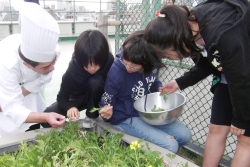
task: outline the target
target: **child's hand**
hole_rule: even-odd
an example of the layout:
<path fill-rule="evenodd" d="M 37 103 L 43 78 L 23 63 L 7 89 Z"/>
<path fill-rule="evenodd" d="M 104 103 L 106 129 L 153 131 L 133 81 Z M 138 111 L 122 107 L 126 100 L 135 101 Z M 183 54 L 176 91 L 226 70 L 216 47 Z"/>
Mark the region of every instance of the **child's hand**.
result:
<path fill-rule="evenodd" d="M 67 116 L 70 120 L 75 122 L 75 121 L 79 120 L 80 114 L 79 110 L 75 107 L 70 108 L 67 112 Z"/>
<path fill-rule="evenodd" d="M 109 104 L 105 106 L 99 111 L 99 115 L 104 118 L 106 119 L 110 119 L 113 113 L 113 106 L 112 106 Z"/>
<path fill-rule="evenodd" d="M 176 81 L 174 80 L 169 81 L 171 82 L 166 83 L 163 87 L 159 87 L 159 91 L 162 92 L 163 90 L 167 93 L 170 94 L 174 92 L 179 89 L 179 87 Z"/>

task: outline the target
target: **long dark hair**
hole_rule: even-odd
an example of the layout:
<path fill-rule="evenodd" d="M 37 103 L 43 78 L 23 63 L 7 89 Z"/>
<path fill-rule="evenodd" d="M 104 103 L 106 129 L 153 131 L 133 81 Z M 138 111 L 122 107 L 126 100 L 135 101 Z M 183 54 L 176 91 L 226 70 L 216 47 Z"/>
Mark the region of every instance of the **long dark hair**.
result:
<path fill-rule="evenodd" d="M 193 36 L 191 27 L 188 21 L 196 21 L 190 17 L 190 12 L 187 7 L 183 6 L 171 5 L 166 5 L 161 8 L 160 13 L 165 15 L 165 17 L 157 17 L 150 21 L 146 27 L 144 35 L 146 41 L 158 48 L 162 50 L 170 49 L 176 51 L 180 59 L 181 60 L 187 57 L 198 58 L 202 49 L 195 44 L 195 40 L 196 36 Z M 164 57 L 164 55 L 159 56 Z M 164 54 L 162 51 L 161 54 Z"/>
<path fill-rule="evenodd" d="M 123 48 L 123 58 L 126 60 L 131 62 L 135 64 L 139 64 L 143 67 L 144 71 L 143 71 L 145 74 L 150 73 L 152 72 L 154 68 L 159 68 L 165 66 L 163 65 L 161 60 L 157 55 L 155 48 L 145 41 L 144 37 L 143 36 L 144 34 L 144 30 L 140 30 L 132 33 L 126 38 L 122 46 Z"/>
<path fill-rule="evenodd" d="M 74 51 L 76 59 L 77 62 L 79 66 L 83 67 L 87 67 L 90 62 L 91 66 L 93 64 L 98 65 L 102 68 L 103 66 L 104 68 L 109 56 L 109 46 L 107 40 L 103 34 L 100 31 L 96 30 L 87 30 L 83 32 L 82 32 L 78 38 L 75 44 Z"/>

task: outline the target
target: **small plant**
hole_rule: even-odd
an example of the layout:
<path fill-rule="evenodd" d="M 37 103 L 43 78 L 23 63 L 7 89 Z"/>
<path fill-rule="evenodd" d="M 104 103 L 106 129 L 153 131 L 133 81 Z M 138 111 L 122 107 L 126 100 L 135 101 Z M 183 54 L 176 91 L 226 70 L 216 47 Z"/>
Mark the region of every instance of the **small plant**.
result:
<path fill-rule="evenodd" d="M 28 145 L 27 143 L 21 142 L 20 148 L 16 151 L 12 153 L 0 156 L 0 166 L 18 166 L 22 167 L 27 166 L 32 167 L 65 167 L 69 166 L 86 167 L 119 167 L 117 166 L 126 167 L 171 167 L 170 164 L 163 163 L 163 158 L 161 157 L 159 152 L 151 151 L 148 145 L 142 146 L 140 141 L 133 141 L 127 148 L 125 143 L 122 140 L 123 134 L 119 133 L 116 134 L 107 132 L 107 134 L 98 134 L 95 132 L 91 132 L 78 128 L 78 122 L 70 122 L 63 127 L 62 131 L 58 131 L 54 129 L 41 135 L 38 135 L 35 144 Z M 147 147 L 146 151 L 142 150 L 143 147 Z"/>
<path fill-rule="evenodd" d="M 169 153 L 170 154 L 167 154 L 168 159 L 169 157 L 169 161 L 167 163 L 169 167 L 173 166 L 172 161 L 176 156 L 177 155 L 173 154 Z M 179 167 L 188 167 L 188 162 L 184 163 L 186 164 L 180 163 L 179 163 L 174 166 Z"/>
<path fill-rule="evenodd" d="M 202 162 L 203 158 L 202 156 L 193 152 L 189 150 L 184 147 L 182 147 L 178 150 L 177 155 L 178 155 L 190 161 L 199 166 L 202 166 Z M 223 167 L 221 166 L 219 165 L 219 167 Z"/>

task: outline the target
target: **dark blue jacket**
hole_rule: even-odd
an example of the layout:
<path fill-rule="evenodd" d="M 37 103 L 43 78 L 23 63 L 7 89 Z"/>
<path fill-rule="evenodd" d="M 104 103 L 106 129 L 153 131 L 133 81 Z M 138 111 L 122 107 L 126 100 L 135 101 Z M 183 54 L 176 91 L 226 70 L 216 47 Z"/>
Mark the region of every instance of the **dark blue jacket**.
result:
<path fill-rule="evenodd" d="M 157 78 L 157 68 L 150 74 L 144 74 L 140 72 L 128 73 L 125 67 L 120 61 L 121 53 L 119 51 L 117 57 L 111 67 L 106 80 L 104 91 L 104 93 L 99 104 L 101 108 L 109 103 L 113 108 L 113 114 L 110 120 L 111 124 L 115 125 L 119 124 L 129 118 L 134 117 L 139 117 L 138 112 L 134 109 L 133 104 L 135 100 L 145 95 L 150 92 L 154 92 L 158 91 L 158 88 L 163 85 Z"/>

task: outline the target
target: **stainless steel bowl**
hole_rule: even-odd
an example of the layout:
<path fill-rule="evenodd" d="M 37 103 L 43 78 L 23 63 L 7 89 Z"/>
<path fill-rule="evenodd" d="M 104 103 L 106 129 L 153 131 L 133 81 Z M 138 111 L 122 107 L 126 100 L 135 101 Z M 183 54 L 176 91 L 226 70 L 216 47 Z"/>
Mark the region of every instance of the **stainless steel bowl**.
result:
<path fill-rule="evenodd" d="M 152 93 L 144 96 L 138 99 L 134 102 L 134 107 L 139 113 L 140 118 L 149 124 L 154 125 L 163 125 L 171 123 L 175 121 L 181 114 L 183 110 L 183 107 L 186 101 L 186 99 L 182 94 L 178 93 L 167 94 L 167 98 L 165 102 L 164 97 L 160 95 L 160 92 L 155 92 L 157 93 Z M 159 107 L 165 111 L 154 111 L 153 113 L 152 109 L 156 106 L 157 110 Z M 146 104 L 145 102 L 146 99 Z"/>

